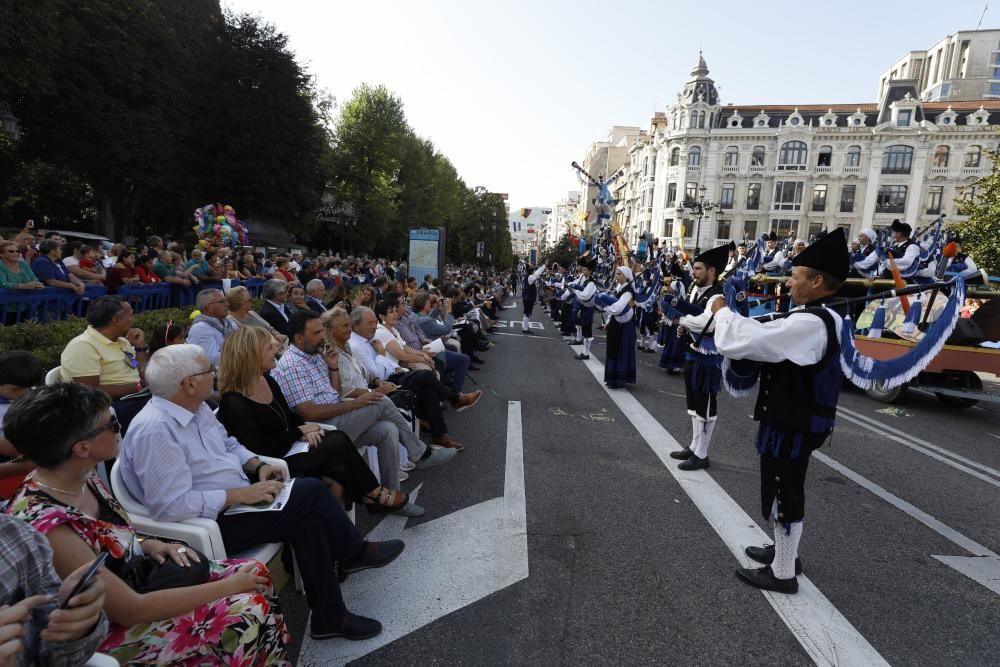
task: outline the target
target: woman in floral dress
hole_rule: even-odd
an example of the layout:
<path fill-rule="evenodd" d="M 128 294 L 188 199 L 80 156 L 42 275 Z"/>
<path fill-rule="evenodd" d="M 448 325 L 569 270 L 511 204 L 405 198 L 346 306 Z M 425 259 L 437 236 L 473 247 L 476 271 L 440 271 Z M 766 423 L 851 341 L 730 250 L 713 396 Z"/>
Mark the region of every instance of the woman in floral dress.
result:
<path fill-rule="evenodd" d="M 138 594 L 119 575 L 128 559 L 145 554 L 160 564 L 168 559 L 187 567 L 197 556 L 180 545 L 149 539 L 139 541 L 126 513 L 95 475 L 95 466 L 117 455 L 118 426 L 105 393 L 81 384 L 61 384 L 34 389 L 9 410 L 4 422 L 6 436 L 18 450 L 38 466 L 15 495 L 6 512 L 24 520 L 48 538 L 53 548 L 55 568 L 62 576 L 94 558 L 95 554 L 108 552 L 104 575 L 107 590 L 105 610 L 111 621 L 111 631 L 98 650 L 109 654 L 123 664 L 260 666 L 291 664 L 286 653 L 287 631 L 265 566 L 258 561 L 210 561 L 208 583 Z"/>

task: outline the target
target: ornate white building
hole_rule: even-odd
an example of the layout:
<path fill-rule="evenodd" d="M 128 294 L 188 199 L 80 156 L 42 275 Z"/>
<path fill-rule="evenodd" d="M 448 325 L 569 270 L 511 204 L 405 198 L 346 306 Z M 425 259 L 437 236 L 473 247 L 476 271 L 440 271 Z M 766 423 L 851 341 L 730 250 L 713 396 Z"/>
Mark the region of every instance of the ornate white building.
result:
<path fill-rule="evenodd" d="M 997 149 L 1000 100 L 920 102 L 916 79 L 887 80 L 879 103 L 778 105 L 744 104 L 722 106 L 704 59 L 700 56 L 675 104 L 652 117 L 648 132 L 634 137 L 624 175 L 616 185 L 616 219 L 631 244 L 644 232 L 678 243 L 683 234 L 684 248 L 706 247 L 731 239 L 755 238 L 768 231 L 805 238 L 840 225 L 853 237 L 863 227 L 881 228 L 898 217 L 918 229 L 945 213 L 950 221 L 962 220 L 957 211 L 959 198 L 974 195 L 969 186 L 991 168 L 984 151 Z"/>

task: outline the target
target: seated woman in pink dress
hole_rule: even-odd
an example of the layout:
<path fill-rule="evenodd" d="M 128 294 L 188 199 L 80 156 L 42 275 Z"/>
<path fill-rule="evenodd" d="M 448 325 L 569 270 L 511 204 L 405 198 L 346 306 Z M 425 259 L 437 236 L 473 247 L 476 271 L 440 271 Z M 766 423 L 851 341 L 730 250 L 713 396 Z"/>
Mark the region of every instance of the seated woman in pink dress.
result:
<path fill-rule="evenodd" d="M 6 438 L 36 466 L 5 511 L 27 522 L 47 538 L 52 548 L 55 569 L 63 578 L 102 552 L 109 553 L 102 574 L 106 589 L 105 610 L 111 622 L 111 632 L 98 648 L 124 664 L 191 665 L 290 665 L 285 646 L 288 636 L 265 565 L 256 561 L 210 561 L 203 577 L 198 576 L 200 559 L 192 549 L 154 539 L 138 540 L 127 514 L 95 475 L 95 466 L 117 455 L 119 426 L 105 393 L 82 384 L 68 383 L 34 389 L 10 408 L 4 420 Z M 147 557 L 150 568 L 169 560 L 179 566 L 174 588 L 145 591 L 143 575 L 129 574 L 130 567 Z"/>

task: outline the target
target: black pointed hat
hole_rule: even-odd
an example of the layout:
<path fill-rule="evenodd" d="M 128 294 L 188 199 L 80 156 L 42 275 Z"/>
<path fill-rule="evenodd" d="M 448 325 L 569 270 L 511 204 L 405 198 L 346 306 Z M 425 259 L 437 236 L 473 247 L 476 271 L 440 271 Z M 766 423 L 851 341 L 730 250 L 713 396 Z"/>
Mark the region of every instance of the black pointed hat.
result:
<path fill-rule="evenodd" d="M 899 219 L 894 219 L 891 224 L 890 228 L 892 232 L 905 233 L 908 237 L 912 232 L 912 228 L 909 224 L 901 222 Z"/>
<path fill-rule="evenodd" d="M 701 263 L 707 266 L 715 267 L 717 275 L 722 273 L 729 261 L 729 253 L 736 250 L 736 246 L 734 242 L 730 241 L 729 243 L 724 245 L 713 248 L 702 253 L 694 258 L 694 263 Z"/>
<path fill-rule="evenodd" d="M 839 227 L 833 231 L 818 239 L 798 254 L 792 261 L 792 266 L 801 266 L 828 273 L 841 281 L 845 280 L 848 274 L 850 262 L 846 236 L 843 229 Z"/>

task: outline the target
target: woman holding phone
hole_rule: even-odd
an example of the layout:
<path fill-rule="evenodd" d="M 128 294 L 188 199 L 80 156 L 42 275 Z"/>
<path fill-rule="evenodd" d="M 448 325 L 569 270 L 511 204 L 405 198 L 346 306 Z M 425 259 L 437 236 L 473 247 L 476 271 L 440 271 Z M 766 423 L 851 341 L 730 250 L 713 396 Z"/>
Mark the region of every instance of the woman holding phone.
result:
<path fill-rule="evenodd" d="M 206 569 L 200 555 L 190 548 L 153 539 L 139 541 L 127 515 L 97 477 L 95 466 L 117 456 L 119 425 L 111 410 L 108 395 L 94 388 L 71 382 L 33 389 L 9 409 L 4 420 L 5 437 L 36 466 L 5 511 L 30 524 L 50 542 L 56 573 L 64 577 L 93 561 L 96 554 L 108 553 L 105 567 L 99 574 L 106 588 L 105 610 L 111 622 L 111 631 L 97 649 L 124 663 L 164 664 L 291 665 L 286 652 L 287 633 L 265 565 L 256 561 L 209 561 Z M 135 575 L 137 563 L 141 572 L 172 572 L 173 587 L 154 586 L 154 576 Z"/>

